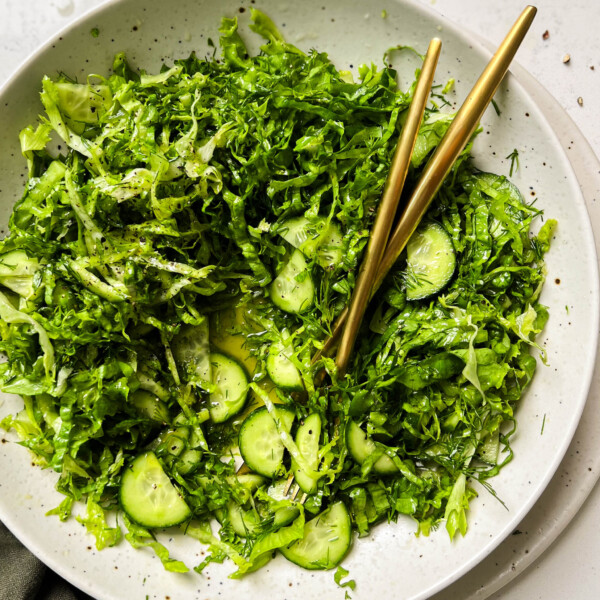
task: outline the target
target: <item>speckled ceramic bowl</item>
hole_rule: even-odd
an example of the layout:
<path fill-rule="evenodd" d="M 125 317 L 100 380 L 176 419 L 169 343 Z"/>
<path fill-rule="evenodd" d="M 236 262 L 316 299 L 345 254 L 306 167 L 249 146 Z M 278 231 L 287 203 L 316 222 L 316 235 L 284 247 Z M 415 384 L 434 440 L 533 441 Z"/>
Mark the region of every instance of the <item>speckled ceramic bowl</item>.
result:
<path fill-rule="evenodd" d="M 505 507 L 484 490 L 471 506 L 468 536 L 451 544 L 443 528 L 426 538 L 414 536 L 415 525 L 408 519 L 375 528 L 369 537 L 356 542 L 344 565 L 358 584 L 352 598 L 424 598 L 443 588 L 478 563 L 511 532 L 541 494 L 567 449 L 585 402 L 594 363 L 598 325 L 598 280 L 591 228 L 577 181 L 547 121 L 517 82 L 509 76 L 495 97 L 502 115 L 489 110 L 474 151 L 479 167 L 508 175 L 510 161 L 504 158 L 517 148 L 521 167 L 513 178 L 522 191 L 561 223 L 547 261 L 549 274 L 542 298 L 552 316 L 541 340 L 548 350 L 549 366 L 541 366 L 518 411 L 519 428 L 513 444 L 516 459 L 492 482 Z M 0 517 L 29 548 L 56 571 L 88 593 L 101 599 L 160 598 L 202 600 L 231 597 L 292 599 L 343 598 L 346 592 L 335 585 L 332 572 L 306 572 L 278 557 L 258 573 L 236 582 L 227 578 L 233 565 L 212 565 L 202 574 L 167 574 L 149 551 L 133 550 L 127 543 L 96 553 L 92 540 L 74 519 L 64 524 L 43 514 L 62 499 L 53 489 L 56 474 L 32 468 L 26 451 L 5 434 L 8 443 L 0 444 Z M 245 0 L 123 0 L 111 2 L 80 20 L 30 58 L 0 93 L 0 111 L 3 127 L 0 131 L 0 221 L 5 224 L 14 201 L 21 195 L 26 170 L 18 146 L 18 130 L 34 121 L 41 110 L 38 95 L 42 75 L 62 71 L 80 79 L 89 73 L 107 73 L 114 53 L 124 50 L 133 64 L 151 71 L 195 49 L 200 55 L 208 51 L 208 37 L 216 38 L 221 15 L 238 15 L 243 29 L 252 3 Z M 441 36 L 444 45 L 436 82 L 456 77 L 455 100 L 459 104 L 490 56 L 474 45 L 456 27 L 412 1 L 308 0 L 300 4 L 282 0 L 256 0 L 256 5 L 271 16 L 290 41 L 306 49 L 313 46 L 328 52 L 338 67 L 355 69 L 360 62 L 380 61 L 385 49 L 400 42 L 424 51 L 431 36 Z M 199 562 L 204 548 L 173 530 L 160 535 L 175 556 L 193 565 Z M 20 399 L 5 395 L 0 402 L 0 417 L 21 409 Z M 418 64 L 412 62 L 403 75 L 406 82 Z M 89 32 L 96 26 L 100 33 L 95 39 Z"/>

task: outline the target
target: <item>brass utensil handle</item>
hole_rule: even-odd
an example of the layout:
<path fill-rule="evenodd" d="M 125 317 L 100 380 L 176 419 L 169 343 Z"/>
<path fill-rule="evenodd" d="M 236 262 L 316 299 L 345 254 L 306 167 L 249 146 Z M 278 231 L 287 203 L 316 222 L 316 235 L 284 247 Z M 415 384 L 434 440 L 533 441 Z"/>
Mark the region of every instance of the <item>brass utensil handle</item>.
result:
<path fill-rule="evenodd" d="M 406 121 L 402 129 L 387 179 L 353 294 L 349 306 L 347 319 L 340 342 L 336 358 L 338 373 L 343 374 L 346 369 L 364 313 L 368 304 L 380 264 L 383 257 L 409 167 L 412 155 L 430 93 L 442 43 L 438 38 L 433 38 L 430 42 L 408 112 Z"/>

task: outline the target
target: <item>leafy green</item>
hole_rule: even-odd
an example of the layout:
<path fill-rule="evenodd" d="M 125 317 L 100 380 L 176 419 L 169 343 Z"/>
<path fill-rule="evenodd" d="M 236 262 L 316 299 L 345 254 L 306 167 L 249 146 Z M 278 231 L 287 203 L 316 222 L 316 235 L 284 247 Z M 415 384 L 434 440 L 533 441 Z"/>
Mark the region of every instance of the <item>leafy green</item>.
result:
<path fill-rule="evenodd" d="M 154 551 L 167 571 L 179 573 L 184 573 L 189 570 L 185 564 L 178 560 L 171 558 L 167 549 L 164 545 L 157 541 L 152 532 L 139 526 L 132 522 L 125 516 L 123 516 L 128 532 L 125 537 L 134 548 L 149 547 Z"/>
<path fill-rule="evenodd" d="M 344 582 L 341 580 L 349 575 L 349 571 L 341 566 L 336 569 L 334 576 L 334 580 L 337 585 L 343 588 L 347 587 L 353 591 L 354 591 L 356 585 L 355 581 L 351 579 Z"/>
<path fill-rule="evenodd" d="M 102 548 L 119 542 L 122 526 L 108 526 L 107 511 L 117 510 L 122 470 L 139 454 L 151 449 L 191 510 L 194 519 L 180 528 L 209 547 L 210 554 L 194 569 L 199 572 L 209 563 L 232 559 L 238 578 L 267 564 L 274 551 L 302 538 L 306 519 L 340 500 L 350 507 L 354 527 L 364 537 L 376 523 L 410 516 L 424 535 L 445 520 L 450 536 L 466 533 L 473 478 L 486 485 L 513 458 L 510 446 L 518 404 L 536 369 L 535 339 L 549 317 L 539 298 L 545 275 L 544 259 L 557 223 L 548 219 L 536 237 L 529 230 L 539 213 L 505 177 L 480 172 L 471 164 L 469 143 L 427 212 L 451 236 L 457 268 L 446 288 L 426 299 L 407 301 L 406 290 L 413 283 L 402 256 L 370 306 L 346 377 L 339 376 L 331 356 L 312 361 L 353 292 L 356 274 L 414 87 L 398 90 L 393 68 L 361 65 L 358 78 L 337 70 L 324 53 L 303 51 L 286 42 L 269 17 L 253 9 L 251 28 L 266 40 L 258 55 L 250 56 L 233 18 L 222 19 L 220 61 L 192 56 L 152 74 L 134 72 L 123 55 L 116 55 L 110 77 L 91 76 L 85 83 L 44 77 L 41 98 L 46 112 L 40 125 L 24 129 L 20 138 L 30 177 L 22 198 L 12 210 L 9 235 L 0 242 L 0 348 L 8 358 L 0 367 L 0 389 L 23 396 L 24 410 L 3 420 L 2 427 L 15 430 L 38 464 L 55 469 L 64 501 L 50 513 L 67 520 L 76 501 L 85 500 L 88 512 L 80 519 Z M 211 422 L 208 409 L 213 382 L 209 354 L 213 346 L 243 362 L 251 381 L 250 410 L 264 403 L 273 416 L 275 403 L 287 403 L 300 421 L 314 412 L 322 418 L 318 471 L 309 467 L 292 435 L 277 426 L 287 454 L 281 471 L 290 471 L 290 456 L 319 483 L 303 505 L 281 491 L 282 485 L 255 475 L 236 475 L 237 436 L 244 414 L 221 424 Z M 268 291 L 294 251 L 303 253 L 308 266 L 296 279 L 311 278 L 316 291 L 312 309 L 288 315 L 273 304 Z M 454 118 L 432 106 L 421 128 L 406 183 L 411 187 Z M 293 394 L 271 386 L 265 371 L 271 348 L 286 347 L 286 356 L 300 373 L 305 391 Z M 169 571 L 187 571 L 150 532 L 120 512 L 128 541 L 136 548 L 151 547 Z M 350 417 L 368 433 L 373 451 L 360 465 L 352 458 L 344 437 Z M 236 531 L 234 515 L 252 515 L 254 527 Z M 66 151 L 56 154 L 48 145 L 52 131 L 66 144 Z M 315 376 L 325 372 L 326 386 L 314 386 Z M 221 524 L 217 535 L 209 525 L 216 516 Z M 348 572 L 339 567 L 335 582 L 340 583 Z"/>
<path fill-rule="evenodd" d="M 87 501 L 87 512 L 85 517 L 78 518 L 79 521 L 86 526 L 88 532 L 94 535 L 96 539 L 96 548 L 101 551 L 104 547 L 113 546 L 120 541 L 122 533 L 120 528 L 116 527 L 109 527 L 106 521 L 106 517 L 105 512 L 100 505 L 93 501 L 90 495 Z"/>

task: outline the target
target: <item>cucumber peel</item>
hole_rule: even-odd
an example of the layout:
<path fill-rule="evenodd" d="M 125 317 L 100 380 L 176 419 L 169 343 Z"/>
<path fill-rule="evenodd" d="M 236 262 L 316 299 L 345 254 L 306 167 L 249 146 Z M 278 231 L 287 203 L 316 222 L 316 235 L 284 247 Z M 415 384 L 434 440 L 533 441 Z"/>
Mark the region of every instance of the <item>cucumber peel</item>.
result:
<path fill-rule="evenodd" d="M 163 469 L 155 454 L 150 451 L 135 458 L 131 464 L 125 469 L 122 477 L 120 489 L 120 502 L 123 509 L 132 520 L 143 527 L 154 528 L 162 528 L 176 525 L 191 517 L 190 509 Z"/>

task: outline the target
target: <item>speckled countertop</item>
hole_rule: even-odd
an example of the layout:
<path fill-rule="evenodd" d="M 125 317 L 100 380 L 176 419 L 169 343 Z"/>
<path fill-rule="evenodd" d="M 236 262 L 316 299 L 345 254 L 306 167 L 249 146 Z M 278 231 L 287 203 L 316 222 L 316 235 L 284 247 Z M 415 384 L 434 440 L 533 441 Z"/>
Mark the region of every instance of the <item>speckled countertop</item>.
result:
<path fill-rule="evenodd" d="M 596 156 L 600 156 L 600 112 L 597 107 L 600 96 L 600 39 L 597 35 L 597 25 L 600 21 L 600 3 L 595 0 L 538 0 L 539 12 L 531 31 L 518 53 L 517 60 L 553 97 L 583 133 Z M 542 556 L 508 585 L 491 597 L 495 600 L 543 600 L 584 599 L 600 597 L 600 537 L 597 533 L 597 516 L 600 512 L 600 486 L 596 485 L 588 499 L 568 527 Z M 0 0 L 0 84 L 4 83 L 24 58 L 44 41 L 85 11 L 101 4 L 107 0 Z M 499 42 L 505 32 L 506 24 L 514 19 L 526 3 L 522 0 L 421 0 L 438 12 L 493 43 Z M 591 170 L 598 165 L 588 148 L 576 155 L 578 161 L 586 160 Z M 571 125 L 568 120 L 562 120 L 563 140 Z M 559 519 L 561 507 L 557 505 L 555 514 L 549 513 L 549 519 Z M 588 184 L 588 202 L 597 189 Z M 441 593 L 436 598 L 456 598 L 460 596 Z M 585 458 L 579 458 L 581 470 L 586 471 Z M 574 481 L 573 494 L 583 494 Z M 515 555 L 526 550 L 515 545 Z M 468 597 L 486 598 L 487 593 Z M 600 234 L 600 222 L 595 233 Z M 588 453 L 595 449 L 587 445 Z"/>

